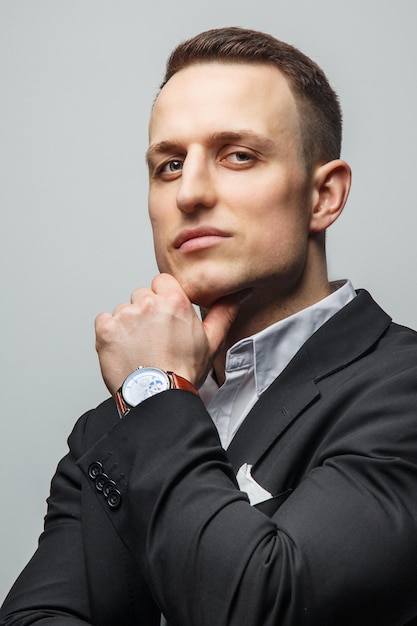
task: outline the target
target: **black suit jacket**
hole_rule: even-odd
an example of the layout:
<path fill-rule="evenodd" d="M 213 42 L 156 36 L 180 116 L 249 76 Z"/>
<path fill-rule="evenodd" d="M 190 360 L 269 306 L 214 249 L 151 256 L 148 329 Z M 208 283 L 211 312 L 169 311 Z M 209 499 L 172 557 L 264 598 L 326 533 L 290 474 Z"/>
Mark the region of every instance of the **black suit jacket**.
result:
<path fill-rule="evenodd" d="M 60 463 L 52 484 L 44 532 L 37 552 L 14 586 L 0 613 L 0 624 L 75 624 L 157 626 L 162 609 L 172 626 L 395 626 L 417 624 L 417 497 L 417 334 L 394 324 L 364 291 L 315 333 L 255 405 L 226 452 L 220 446 L 216 430 L 200 399 L 187 391 L 171 390 L 145 401 L 120 421 L 111 399 L 81 418 L 69 439 L 70 452 Z M 242 463 L 253 464 L 252 475 L 273 497 L 253 507 L 237 486 L 235 475 Z"/>

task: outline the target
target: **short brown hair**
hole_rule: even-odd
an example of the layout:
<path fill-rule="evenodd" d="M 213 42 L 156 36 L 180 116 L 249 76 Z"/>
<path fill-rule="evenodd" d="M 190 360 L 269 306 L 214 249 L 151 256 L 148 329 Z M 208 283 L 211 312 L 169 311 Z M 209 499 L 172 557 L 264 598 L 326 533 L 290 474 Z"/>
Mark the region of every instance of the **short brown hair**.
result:
<path fill-rule="evenodd" d="M 274 65 L 285 75 L 294 94 L 299 112 L 302 138 L 302 150 L 304 159 L 308 168 L 340 157 L 342 126 L 342 116 L 338 98 L 320 67 L 298 49 L 263 32 L 234 27 L 227 27 L 205 31 L 188 40 L 181 43 L 174 49 L 167 62 L 166 71 L 161 87 L 177 72 L 193 64 L 216 61 L 236 63 L 265 63 Z"/>

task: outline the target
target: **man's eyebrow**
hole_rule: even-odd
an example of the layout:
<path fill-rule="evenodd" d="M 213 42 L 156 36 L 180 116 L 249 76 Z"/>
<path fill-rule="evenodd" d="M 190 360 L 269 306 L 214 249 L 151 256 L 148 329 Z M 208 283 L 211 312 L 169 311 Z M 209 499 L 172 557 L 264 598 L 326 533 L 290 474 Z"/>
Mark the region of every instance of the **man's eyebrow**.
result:
<path fill-rule="evenodd" d="M 270 137 L 253 131 L 249 129 L 244 129 L 237 131 L 222 131 L 209 134 L 203 142 L 207 145 L 214 145 L 218 143 L 239 143 L 249 141 L 256 145 L 253 147 L 265 150 L 270 150 L 274 147 L 275 143 Z M 146 153 L 146 159 L 148 164 L 154 156 L 163 154 L 183 152 L 179 142 L 175 141 L 165 140 L 150 145 Z"/>
<path fill-rule="evenodd" d="M 250 129 L 241 129 L 237 131 L 224 131 L 212 133 L 208 139 L 208 143 L 222 143 L 226 142 L 231 143 L 239 143 L 249 141 L 254 143 L 257 147 L 270 148 L 275 144 L 271 138 L 256 132 Z"/>
<path fill-rule="evenodd" d="M 175 152 L 178 152 L 179 148 L 178 143 L 173 141 L 166 140 L 153 144 L 151 144 L 146 152 L 146 160 L 148 164 L 149 164 L 153 156 Z"/>

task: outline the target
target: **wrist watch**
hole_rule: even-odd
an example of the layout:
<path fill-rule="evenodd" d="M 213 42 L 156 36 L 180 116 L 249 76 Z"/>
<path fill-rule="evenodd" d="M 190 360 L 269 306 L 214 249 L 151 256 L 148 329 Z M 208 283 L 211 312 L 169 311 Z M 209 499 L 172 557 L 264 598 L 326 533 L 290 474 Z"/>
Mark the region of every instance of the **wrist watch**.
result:
<path fill-rule="evenodd" d="M 171 371 L 164 371 L 157 368 L 141 366 L 128 376 L 116 393 L 116 401 L 117 407 L 120 417 L 126 416 L 130 410 L 146 399 L 154 395 L 169 389 L 177 389 L 188 390 L 199 396 L 197 389 L 190 382 Z"/>

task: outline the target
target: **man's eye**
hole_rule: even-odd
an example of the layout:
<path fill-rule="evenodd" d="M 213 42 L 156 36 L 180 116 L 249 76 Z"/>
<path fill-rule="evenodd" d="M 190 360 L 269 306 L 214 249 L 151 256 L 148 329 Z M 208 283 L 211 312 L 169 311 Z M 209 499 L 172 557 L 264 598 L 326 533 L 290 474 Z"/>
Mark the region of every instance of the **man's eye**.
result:
<path fill-rule="evenodd" d="M 181 171 L 183 166 L 183 162 L 180 160 L 173 160 L 166 163 L 162 166 L 160 171 L 163 173 L 175 173 Z"/>
<path fill-rule="evenodd" d="M 249 154 L 245 152 L 237 151 L 232 153 L 231 153 L 227 156 L 227 160 L 234 163 L 244 163 L 249 162 L 253 160 L 253 157 Z"/>
<path fill-rule="evenodd" d="M 241 161 L 246 161 L 251 159 L 251 158 L 247 153 L 241 152 L 236 152 L 235 154 L 236 160 Z"/>

